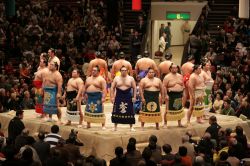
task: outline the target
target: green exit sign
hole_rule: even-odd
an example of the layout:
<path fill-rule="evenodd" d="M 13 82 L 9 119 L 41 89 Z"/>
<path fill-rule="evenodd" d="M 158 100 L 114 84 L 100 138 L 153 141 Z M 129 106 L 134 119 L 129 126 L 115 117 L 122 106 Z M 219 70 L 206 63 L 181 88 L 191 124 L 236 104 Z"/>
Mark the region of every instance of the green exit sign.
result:
<path fill-rule="evenodd" d="M 166 15 L 166 19 L 171 20 L 177 19 L 178 20 L 190 20 L 191 15 L 189 14 L 191 13 L 183 13 L 171 12 L 167 12 Z"/>

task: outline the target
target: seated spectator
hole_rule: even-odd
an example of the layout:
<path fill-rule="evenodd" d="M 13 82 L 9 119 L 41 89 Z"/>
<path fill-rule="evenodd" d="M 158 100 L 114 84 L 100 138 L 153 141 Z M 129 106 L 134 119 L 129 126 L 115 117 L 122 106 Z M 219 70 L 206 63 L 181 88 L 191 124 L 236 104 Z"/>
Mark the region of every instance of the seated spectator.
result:
<path fill-rule="evenodd" d="M 226 151 L 222 151 L 219 156 L 219 160 L 217 161 L 215 165 L 218 166 L 231 166 L 231 164 L 227 161 L 228 157 L 228 153 Z"/>
<path fill-rule="evenodd" d="M 15 93 L 11 93 L 9 100 L 7 102 L 7 106 L 8 110 L 15 110 L 20 109 L 20 103 L 19 98 L 18 98 L 16 93 L 14 92 Z"/>
<path fill-rule="evenodd" d="M 38 141 L 33 144 L 33 146 L 37 153 L 42 163 L 42 165 L 46 165 L 45 164 L 49 156 L 50 150 L 50 144 L 48 142 L 44 142 L 45 134 L 44 132 L 39 132 L 38 137 Z"/>
<path fill-rule="evenodd" d="M 166 144 L 162 146 L 163 152 L 164 150 L 165 155 L 162 155 L 162 159 L 160 163 L 163 165 L 161 166 L 165 166 L 172 165 L 174 163 L 175 159 L 175 155 L 170 152 L 172 152 L 172 148 L 171 145 L 167 144 Z"/>
<path fill-rule="evenodd" d="M 228 155 L 227 162 L 228 162 L 232 165 L 230 166 L 239 166 L 240 164 L 240 160 L 236 157 L 236 153 L 234 149 L 230 147 L 228 151 Z"/>
<path fill-rule="evenodd" d="M 144 158 L 140 161 L 139 161 L 138 165 L 144 163 L 145 166 L 156 166 L 158 165 L 154 162 L 156 161 L 151 160 L 152 154 L 152 152 L 150 148 L 149 147 L 145 147 L 142 153 L 142 158 Z"/>
<path fill-rule="evenodd" d="M 211 139 L 212 139 L 217 142 L 218 140 L 218 133 L 221 127 L 219 124 L 218 126 L 217 119 L 215 116 L 211 116 L 209 119 L 209 123 L 210 125 L 206 130 L 206 132 L 210 133 L 211 137 Z"/>
<path fill-rule="evenodd" d="M 126 158 L 123 153 L 123 148 L 121 147 L 116 147 L 115 149 L 115 153 L 116 157 L 111 160 L 110 161 L 110 166 L 130 166 L 130 164 L 128 160 Z"/>
<path fill-rule="evenodd" d="M 222 116 L 223 115 L 235 116 L 235 112 L 233 108 L 231 106 L 231 100 L 227 99 L 226 101 L 225 99 L 223 105 L 224 107 L 221 112 Z"/>
<path fill-rule="evenodd" d="M 38 162 L 34 160 L 32 156 L 33 156 L 33 152 L 31 148 L 27 148 L 23 151 L 20 162 L 20 166 L 41 166 L 41 163 Z"/>
<path fill-rule="evenodd" d="M 31 156 L 34 162 L 40 166 L 41 166 L 41 161 L 36 151 L 33 147 L 34 142 L 35 144 L 35 139 L 31 136 L 27 136 L 27 137 L 26 141 L 27 140 L 26 144 L 22 147 L 21 148 L 19 152 L 19 154 L 22 158 L 24 152 L 25 152 L 26 149 L 31 149 L 32 153 L 32 156 Z"/>
<path fill-rule="evenodd" d="M 125 153 L 125 157 L 126 157 L 131 166 L 137 166 L 138 162 L 142 159 L 141 152 L 137 150 L 136 149 L 136 139 L 132 137 L 131 139 L 130 137 L 127 147 L 127 152 Z"/>
<path fill-rule="evenodd" d="M 34 100 L 30 98 L 30 94 L 29 91 L 25 91 L 24 93 L 24 97 L 22 102 L 21 103 L 23 109 L 34 109 L 35 107 Z"/>
<path fill-rule="evenodd" d="M 208 134 L 207 131 L 199 142 L 198 145 L 198 149 L 201 150 L 204 155 L 204 157 L 206 160 L 207 161 L 211 159 L 213 155 L 214 144 L 211 140 L 211 136 L 209 132 Z"/>
<path fill-rule="evenodd" d="M 149 138 L 149 144 L 148 146 L 151 151 L 152 151 L 152 159 L 155 163 L 159 164 L 161 160 L 161 148 L 158 144 L 157 146 L 157 137 L 155 135 L 151 135 Z"/>
<path fill-rule="evenodd" d="M 18 150 L 19 151 L 21 147 L 25 146 L 27 143 L 27 139 L 29 135 L 29 130 L 25 128 L 25 130 L 24 128 L 20 135 L 17 136 L 15 140 L 14 145 L 17 151 Z"/>
<path fill-rule="evenodd" d="M 220 160 L 220 156 L 222 152 L 226 152 L 227 153 L 229 148 L 228 144 L 226 140 L 221 140 L 219 144 L 219 150 L 214 152 L 213 157 L 213 162 L 216 163 Z M 226 157 L 225 161 L 227 159 Z"/>
<path fill-rule="evenodd" d="M 179 149 L 178 153 L 181 157 L 181 163 L 186 166 L 192 166 L 192 158 L 191 157 L 187 155 L 187 148 L 184 146 L 180 146 Z"/>
<path fill-rule="evenodd" d="M 191 157 L 192 161 L 194 159 L 195 155 L 194 145 L 193 144 L 189 142 L 189 137 L 187 135 L 183 135 L 185 136 L 182 136 L 182 145 L 180 146 L 183 146 L 187 148 L 187 155 Z"/>
<path fill-rule="evenodd" d="M 247 117 L 247 119 L 250 119 L 250 110 L 249 112 L 250 108 L 250 93 L 248 93 L 246 97 L 242 99 L 242 101 L 240 103 L 239 109 L 237 110 L 236 114 L 239 118 L 240 115 L 243 115 Z"/>
<path fill-rule="evenodd" d="M 216 95 L 215 101 L 214 101 L 212 109 L 212 112 L 219 113 L 220 113 L 223 105 L 223 94 L 221 92 L 217 92 Z"/>
<path fill-rule="evenodd" d="M 55 147 L 57 144 L 59 140 L 60 138 L 61 140 L 61 135 L 57 134 L 59 133 L 59 126 L 57 125 L 53 125 L 51 128 L 51 133 L 50 133 L 45 137 L 44 141 L 49 143 L 50 144 L 50 148 Z"/>
<path fill-rule="evenodd" d="M 9 122 L 8 129 L 8 138 L 12 144 L 13 143 L 14 143 L 15 140 L 17 136 L 21 134 L 21 133 L 25 127 L 23 121 L 22 123 L 23 115 L 23 110 L 17 110 L 16 112 L 16 116 Z"/>

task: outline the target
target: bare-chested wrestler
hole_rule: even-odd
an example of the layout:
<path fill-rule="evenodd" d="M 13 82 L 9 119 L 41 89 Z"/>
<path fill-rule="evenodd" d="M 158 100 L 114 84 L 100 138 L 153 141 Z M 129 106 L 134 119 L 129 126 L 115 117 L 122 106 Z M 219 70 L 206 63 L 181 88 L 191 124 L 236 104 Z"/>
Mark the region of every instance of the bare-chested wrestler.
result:
<path fill-rule="evenodd" d="M 143 105 L 141 112 L 140 110 L 139 120 L 141 123 L 142 130 L 144 130 L 144 124 L 147 123 L 156 123 L 156 129 L 159 130 L 159 124 L 162 120 L 162 118 L 160 108 L 160 102 L 159 95 L 163 96 L 162 82 L 159 78 L 155 77 L 155 72 L 153 69 L 149 68 L 147 74 L 147 76 L 140 81 L 140 94 Z"/>
<path fill-rule="evenodd" d="M 201 73 L 201 65 L 194 65 L 193 72 L 190 76 L 189 81 L 189 86 L 188 84 L 189 89 L 190 101 L 190 105 L 187 116 L 187 126 L 191 125 L 190 124 L 191 115 L 193 114 L 193 116 L 197 117 L 197 121 L 198 123 L 202 123 L 202 117 L 204 114 L 204 103 L 205 85 L 204 80 L 202 76 L 200 75 Z"/>
<path fill-rule="evenodd" d="M 35 77 L 33 81 L 33 84 L 35 88 L 35 103 L 36 101 L 35 109 L 36 113 L 43 115 L 43 93 L 42 86 L 44 74 L 50 70 L 47 67 L 47 55 L 46 53 L 42 53 L 41 56 L 39 65 L 38 70 L 35 74 L 34 72 Z"/>
<path fill-rule="evenodd" d="M 121 67 L 124 66 L 129 70 L 129 75 L 131 75 L 132 77 L 133 73 L 132 66 L 130 62 L 126 60 L 125 59 L 125 55 L 122 51 L 119 55 L 119 57 L 120 59 L 114 62 L 112 66 L 111 73 L 113 79 L 116 75 L 117 76 L 121 75 L 120 70 Z"/>
<path fill-rule="evenodd" d="M 96 58 L 90 61 L 87 72 L 87 76 L 91 76 L 92 75 L 92 71 L 93 67 L 94 67 L 98 66 L 100 70 L 100 75 L 104 77 L 106 80 L 108 77 L 108 67 L 107 63 L 104 59 L 103 55 L 99 52 L 96 52 Z"/>
<path fill-rule="evenodd" d="M 172 54 L 169 52 L 168 51 L 165 55 L 165 60 L 159 64 L 159 72 L 161 80 L 163 80 L 166 75 L 170 72 L 169 69 L 170 65 L 174 62 L 171 61 L 172 58 Z"/>
<path fill-rule="evenodd" d="M 200 75 L 203 77 L 204 81 L 206 87 L 205 92 L 206 93 L 204 97 L 205 111 L 206 111 L 205 113 L 209 112 L 209 111 L 212 107 L 212 102 L 211 93 L 214 82 L 213 77 L 212 79 L 210 68 L 211 70 L 211 64 L 209 60 L 207 60 L 202 63 L 202 68 L 203 68 Z"/>
<path fill-rule="evenodd" d="M 56 50 L 54 48 L 50 48 L 48 51 L 49 58 L 48 63 L 53 62 L 55 63 L 55 61 L 58 65 L 58 69 L 56 70 L 60 71 L 60 60 L 56 55 Z"/>
<path fill-rule="evenodd" d="M 52 120 L 52 116 L 53 114 L 57 114 L 59 124 L 60 122 L 61 124 L 61 111 L 59 108 L 59 99 L 61 99 L 62 95 L 62 85 L 63 81 L 62 76 L 58 70 L 59 65 L 55 62 L 50 62 L 48 67 L 49 69 L 50 70 L 46 73 L 45 74 L 43 78 L 43 85 L 44 97 L 43 110 L 45 114 L 49 114 L 49 119 L 46 121 L 51 122 Z"/>
<path fill-rule="evenodd" d="M 164 128 L 167 127 L 167 121 L 178 121 L 178 125 L 179 127 L 183 127 L 181 123 L 181 119 L 185 117 L 184 108 L 183 110 L 182 101 L 183 91 L 184 87 L 183 82 L 183 77 L 182 75 L 178 73 L 179 67 L 176 65 L 172 63 L 169 69 L 170 71 L 170 73 L 166 75 L 163 81 L 163 85 L 165 92 L 164 91 L 166 105 L 166 109 L 164 115 Z"/>
<path fill-rule="evenodd" d="M 117 129 L 117 124 L 129 124 L 130 126 L 130 131 L 135 131 L 134 127 L 133 129 L 133 124 L 135 124 L 135 116 L 134 118 L 135 113 L 133 109 L 133 102 L 135 102 L 136 98 L 136 85 L 135 81 L 133 77 L 128 75 L 128 71 L 126 67 L 122 66 L 120 70 L 121 74 L 121 75 L 114 78 L 111 88 L 110 97 L 111 97 L 111 101 L 113 104 L 113 110 L 111 119 L 114 124 L 114 131 L 118 130 Z M 131 94 L 131 89 L 133 90 L 133 94 Z"/>
<path fill-rule="evenodd" d="M 66 125 L 71 125 L 71 121 L 78 121 L 79 123 L 78 127 L 82 127 L 83 115 L 81 108 L 82 91 L 83 89 L 84 83 L 82 79 L 80 77 L 80 71 L 77 69 L 73 69 L 72 74 L 72 78 L 69 79 L 67 84 L 66 93 L 67 108 L 66 115 L 68 122 L 67 121 Z"/>
<path fill-rule="evenodd" d="M 184 82 L 184 89 L 185 87 L 182 100 L 182 106 L 185 107 L 186 105 L 187 100 L 189 99 L 188 84 L 189 78 L 193 71 L 193 68 L 195 60 L 193 56 L 191 56 L 188 58 L 188 62 L 184 63 L 181 68 L 182 73 Z"/>
<path fill-rule="evenodd" d="M 140 59 L 136 62 L 135 69 L 136 76 L 140 76 L 138 77 L 143 78 L 147 75 L 148 68 L 150 68 L 154 69 L 154 70 L 156 74 L 157 77 L 159 73 L 158 70 L 158 68 L 155 62 L 155 61 L 150 58 L 149 59 L 149 55 L 148 51 L 145 51 L 144 53 L 144 57 Z"/>
<path fill-rule="evenodd" d="M 92 68 L 92 74 L 91 76 L 87 78 L 85 85 L 85 95 L 87 99 L 87 102 L 86 106 L 84 119 L 87 123 L 87 128 L 88 128 L 92 127 L 89 125 L 92 123 L 101 123 L 102 125 L 102 129 L 105 129 L 105 123 L 104 104 L 107 92 L 106 89 L 106 82 L 104 78 L 100 75 L 100 68 L 97 66 L 96 66 Z"/>

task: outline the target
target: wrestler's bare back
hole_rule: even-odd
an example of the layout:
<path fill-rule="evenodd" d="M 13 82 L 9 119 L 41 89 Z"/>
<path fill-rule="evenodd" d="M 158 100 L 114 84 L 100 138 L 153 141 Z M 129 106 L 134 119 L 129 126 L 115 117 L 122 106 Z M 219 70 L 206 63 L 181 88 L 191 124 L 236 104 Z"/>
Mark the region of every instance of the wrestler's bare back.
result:
<path fill-rule="evenodd" d="M 136 64 L 135 68 L 139 71 L 142 70 L 148 70 L 149 67 L 155 69 L 153 70 L 157 70 L 156 64 L 155 64 L 154 60 L 153 60 L 149 58 L 141 58 L 143 59 L 139 59 Z"/>
<path fill-rule="evenodd" d="M 124 66 L 128 69 L 130 73 L 129 73 L 131 76 L 132 69 L 132 65 L 127 61 L 123 59 L 118 59 L 120 60 L 115 61 L 112 67 L 112 74 L 114 74 L 120 70 L 122 66 Z"/>
<path fill-rule="evenodd" d="M 181 68 L 182 72 L 183 75 L 190 74 L 192 73 L 194 64 L 190 62 L 187 62 L 183 64 Z"/>
<path fill-rule="evenodd" d="M 164 85 L 167 89 L 167 90 L 172 91 L 182 91 L 184 89 L 183 82 L 183 76 L 181 74 L 177 73 L 176 74 L 168 73 L 170 74 L 166 75 L 163 81 Z"/>
<path fill-rule="evenodd" d="M 85 84 L 85 88 L 86 92 L 99 92 L 103 91 L 103 83 L 105 83 L 105 79 L 101 76 L 96 77 L 90 76 L 92 77 L 88 77 L 86 80 Z"/>
<path fill-rule="evenodd" d="M 159 67 L 159 70 L 161 74 L 168 74 L 169 72 L 169 67 L 171 66 L 172 62 L 168 60 L 161 62 L 158 67 Z"/>

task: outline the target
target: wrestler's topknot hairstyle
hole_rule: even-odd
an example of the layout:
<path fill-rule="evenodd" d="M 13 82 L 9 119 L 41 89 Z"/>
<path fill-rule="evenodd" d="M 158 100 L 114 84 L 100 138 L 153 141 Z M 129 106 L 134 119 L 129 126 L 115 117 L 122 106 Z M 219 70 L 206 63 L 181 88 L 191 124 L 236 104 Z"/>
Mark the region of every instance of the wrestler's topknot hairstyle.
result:
<path fill-rule="evenodd" d="M 55 55 L 56 53 L 56 49 L 52 48 L 48 49 L 51 50 Z"/>
<path fill-rule="evenodd" d="M 193 72 L 201 66 L 199 64 L 195 64 L 193 67 Z"/>
<path fill-rule="evenodd" d="M 195 60 L 194 55 L 191 55 L 188 57 L 188 61 L 190 61 Z"/>
<path fill-rule="evenodd" d="M 172 62 L 169 68 L 169 70 L 171 70 L 173 65 L 175 64 L 173 63 Z"/>
<path fill-rule="evenodd" d="M 57 70 L 59 69 L 59 66 L 57 62 L 54 62 L 54 64 Z"/>
<path fill-rule="evenodd" d="M 172 53 L 171 52 L 167 52 L 165 55 L 165 59 L 167 60 L 171 60 L 172 58 Z"/>
<path fill-rule="evenodd" d="M 47 65 L 49 59 L 48 54 L 44 52 L 45 53 L 41 53 L 41 58 L 42 58 L 44 63 Z"/>
<path fill-rule="evenodd" d="M 93 67 L 96 67 L 98 72 L 100 72 L 100 69 L 98 65 L 97 65 Z"/>
<path fill-rule="evenodd" d="M 124 65 L 120 68 L 120 72 L 122 68 L 126 68 L 127 69 Z"/>

